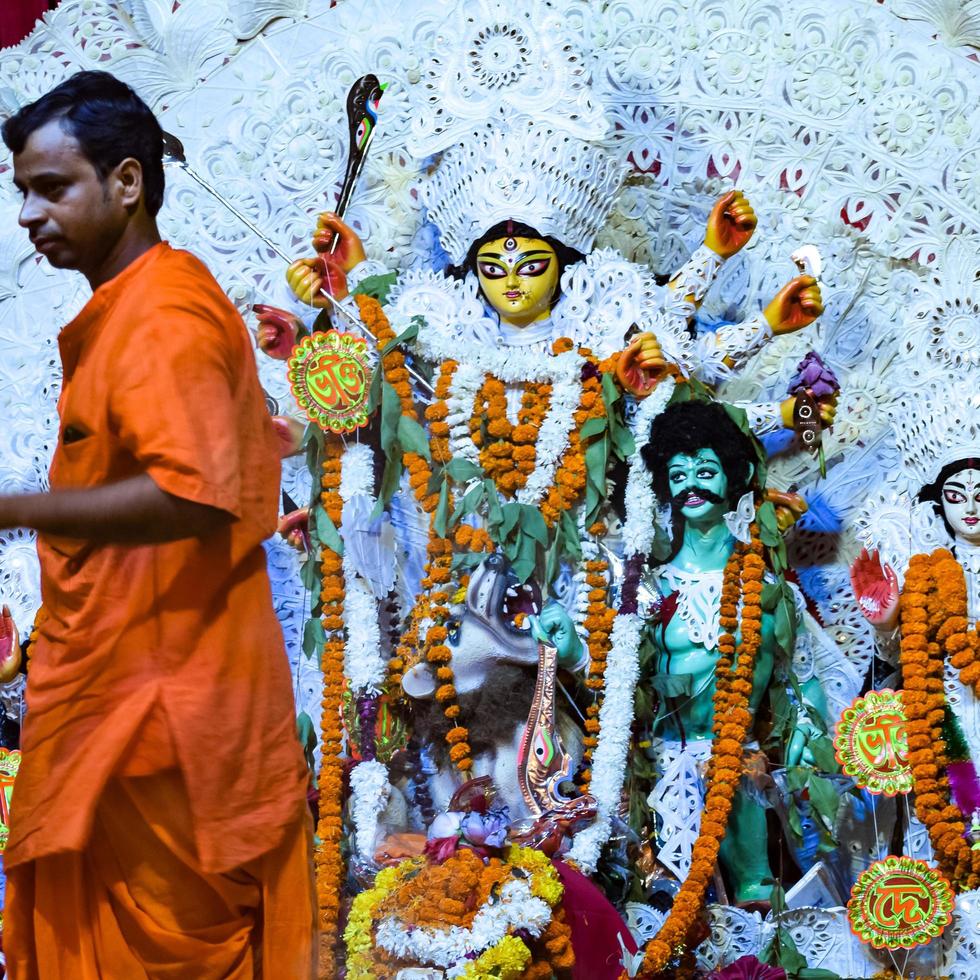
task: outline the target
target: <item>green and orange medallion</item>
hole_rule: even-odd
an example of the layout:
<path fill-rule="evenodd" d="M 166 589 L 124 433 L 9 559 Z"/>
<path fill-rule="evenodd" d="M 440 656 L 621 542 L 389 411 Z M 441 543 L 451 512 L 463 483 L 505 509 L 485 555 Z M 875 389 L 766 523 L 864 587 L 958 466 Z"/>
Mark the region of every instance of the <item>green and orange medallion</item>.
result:
<path fill-rule="evenodd" d="M 367 424 L 367 411 L 371 373 L 367 355 L 368 345 L 366 340 L 353 334 L 331 330 L 306 336 L 294 349 L 288 363 L 287 377 L 293 394 L 308 419 L 325 430 L 337 434 L 349 433 Z"/>
<path fill-rule="evenodd" d="M 835 728 L 834 744 L 836 757 L 845 774 L 852 777 L 859 788 L 863 788 L 874 794 L 883 794 L 890 797 L 909 792 L 913 785 L 913 775 L 909 761 L 905 714 L 900 692 L 884 689 L 880 691 L 871 691 L 855 700 L 843 713 Z"/>
<path fill-rule="evenodd" d="M 887 857 L 874 863 L 857 878 L 848 903 L 848 917 L 852 930 L 861 940 L 877 949 L 907 949 L 926 944 L 941 934 L 952 919 L 953 893 L 950 884 L 940 871 L 919 860 L 904 855 Z"/>

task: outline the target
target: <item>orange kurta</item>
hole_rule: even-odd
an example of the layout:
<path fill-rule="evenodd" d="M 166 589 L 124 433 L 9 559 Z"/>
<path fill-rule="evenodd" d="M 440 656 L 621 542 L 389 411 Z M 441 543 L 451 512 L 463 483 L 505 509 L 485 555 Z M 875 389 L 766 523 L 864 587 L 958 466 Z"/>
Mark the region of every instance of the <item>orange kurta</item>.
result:
<path fill-rule="evenodd" d="M 236 520 L 204 538 L 150 545 L 100 544 L 45 535 L 39 538 L 43 600 L 48 613 L 31 659 L 20 770 L 5 863 L 9 869 L 60 852 L 84 849 L 102 793 L 110 779 L 177 770 L 185 788 L 194 850 L 202 873 L 225 873 L 279 847 L 304 814 L 307 774 L 295 729 L 291 681 L 280 628 L 274 613 L 262 542 L 276 527 L 280 471 L 276 444 L 244 324 L 212 276 L 196 258 L 161 242 L 104 285 L 58 337 L 65 377 L 59 407 L 61 430 L 51 469 L 51 489 L 98 486 L 146 472 L 165 492 L 230 512 Z"/>

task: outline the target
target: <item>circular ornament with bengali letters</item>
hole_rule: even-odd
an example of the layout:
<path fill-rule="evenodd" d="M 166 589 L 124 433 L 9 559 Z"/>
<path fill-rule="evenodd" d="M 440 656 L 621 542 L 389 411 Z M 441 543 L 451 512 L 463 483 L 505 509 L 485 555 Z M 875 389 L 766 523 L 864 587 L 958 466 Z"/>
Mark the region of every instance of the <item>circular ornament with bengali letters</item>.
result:
<path fill-rule="evenodd" d="M 0 854 L 5 850 L 9 834 L 10 811 L 14 782 L 18 772 L 21 760 L 21 750 L 9 750 L 5 748 L 0 748 Z"/>
<path fill-rule="evenodd" d="M 873 794 L 883 794 L 890 797 L 909 792 L 913 786 L 913 776 L 909 761 L 905 714 L 900 692 L 885 689 L 878 691 L 871 691 L 856 699 L 843 713 L 835 728 L 834 744 L 836 757 L 845 774 L 852 777 L 859 788 L 864 788 Z"/>
<path fill-rule="evenodd" d="M 289 359 L 287 375 L 293 395 L 308 419 L 325 430 L 336 434 L 352 432 L 368 423 L 367 409 L 371 372 L 367 355 L 367 340 L 352 334 L 329 330 L 304 337 L 294 349 Z"/>
<path fill-rule="evenodd" d="M 875 862 L 859 876 L 852 889 L 848 905 L 848 918 L 853 932 L 864 942 L 877 949 L 909 949 L 929 942 L 940 935 L 952 920 L 953 894 L 950 884 L 940 871 L 917 859 L 893 855 Z"/>

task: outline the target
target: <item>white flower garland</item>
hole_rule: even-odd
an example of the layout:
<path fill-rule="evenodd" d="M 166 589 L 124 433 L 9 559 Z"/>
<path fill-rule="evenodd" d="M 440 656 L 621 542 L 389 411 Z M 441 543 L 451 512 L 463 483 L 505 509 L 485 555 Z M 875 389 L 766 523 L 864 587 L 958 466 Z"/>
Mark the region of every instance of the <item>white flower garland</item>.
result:
<path fill-rule="evenodd" d="M 468 956 L 480 954 L 498 943 L 513 929 L 524 930 L 537 939 L 551 922 L 552 909 L 545 901 L 532 895 L 530 885 L 526 880 L 512 879 L 501 887 L 496 905 L 485 904 L 475 915 L 469 928 L 455 926 L 440 930 L 417 926 L 407 927 L 393 917 L 386 918 L 377 925 L 375 935 L 378 946 L 400 959 L 448 968 L 450 977 L 459 975 L 469 964 Z"/>
<path fill-rule="evenodd" d="M 588 875 L 594 871 L 602 849 L 609 837 L 613 815 L 618 811 L 624 779 L 633 718 L 634 694 L 639 674 L 639 651 L 643 622 L 639 614 L 619 612 L 614 621 L 610 639 L 611 647 L 606 667 L 604 695 L 599 715 L 600 729 L 593 757 L 590 792 L 597 800 L 597 815 L 593 824 L 575 836 L 569 856 Z M 665 378 L 639 406 L 634 423 L 635 452 L 630 457 L 626 493 L 626 516 L 622 534 L 626 557 L 649 553 L 653 541 L 657 501 L 640 451 L 648 444 L 651 423 L 666 407 L 674 391 L 674 378 Z M 587 555 L 583 543 L 583 560 Z"/>
<path fill-rule="evenodd" d="M 469 426 L 478 392 L 487 374 L 491 373 L 506 385 L 527 381 L 550 383 L 552 390 L 549 408 L 538 432 L 536 443 L 536 464 L 525 485 L 515 496 L 519 503 L 537 506 L 552 485 L 560 462 L 568 448 L 570 434 L 574 426 L 574 416 L 581 399 L 581 370 L 585 358 L 573 351 L 544 358 L 523 353 L 492 351 L 478 353 L 455 371 L 446 401 L 450 451 L 453 457 L 462 458 L 480 466 L 480 453 L 473 441 Z M 487 359 L 496 360 L 495 370 L 487 371 L 482 361 Z M 502 373 L 498 370 L 502 365 L 509 371 Z"/>
<path fill-rule="evenodd" d="M 480 466 L 480 451 L 473 441 L 469 427 L 469 423 L 473 414 L 475 400 L 485 377 L 484 373 L 468 362 L 459 365 L 453 376 L 449 393 L 446 400 L 447 410 L 446 422 L 449 428 L 449 449 L 452 457 L 465 459 Z"/>
<path fill-rule="evenodd" d="M 356 851 L 367 859 L 373 857 L 377 835 L 379 816 L 387 806 L 392 790 L 389 780 L 387 765 L 375 760 L 367 760 L 361 762 L 353 768 L 350 774 L 351 800 L 351 809 L 355 832 L 354 839 Z"/>
<path fill-rule="evenodd" d="M 378 602 L 368 583 L 357 571 L 351 558 L 349 549 L 345 549 L 343 564 L 345 595 L 343 614 L 345 630 L 344 669 L 354 695 L 379 693 L 386 675 L 386 664 L 382 649 L 378 613 Z M 355 849 L 368 859 L 373 856 L 379 816 L 386 806 L 391 792 L 387 767 L 382 763 L 373 760 L 360 762 L 351 772 L 351 812 L 355 830 Z M 362 493 L 370 497 L 373 485 L 373 452 L 367 444 L 350 443 L 344 451 L 339 492 L 344 505 Z"/>
<path fill-rule="evenodd" d="M 639 672 L 639 647 L 643 621 L 639 615 L 619 613 L 615 618 L 611 635 L 611 648 L 606 667 L 604 698 L 599 713 L 600 731 L 593 758 L 590 792 L 597 800 L 597 815 L 593 824 L 575 836 L 569 856 L 586 874 L 594 873 L 602 848 L 610 835 L 612 816 L 618 811 L 632 726 L 634 694 Z"/>
<path fill-rule="evenodd" d="M 506 384 L 519 384 L 533 381 L 549 383 L 553 385 L 579 381 L 584 358 L 574 349 L 558 355 L 542 356 L 537 352 L 518 347 L 488 346 L 468 346 L 465 352 L 467 365 L 483 375 L 492 374 Z M 417 351 L 423 358 L 437 364 L 447 360 L 456 360 L 462 355 L 458 344 L 451 344 L 438 330 L 421 329 L 414 345 Z"/>
<path fill-rule="evenodd" d="M 356 570 L 348 549 L 344 550 L 343 564 L 345 595 L 343 614 L 346 638 L 344 656 L 344 668 L 353 693 L 379 693 L 386 675 L 386 660 L 383 654 L 378 619 L 378 604 L 370 585 Z M 344 451 L 339 492 L 344 505 L 360 493 L 371 497 L 373 479 L 373 456 L 371 448 L 366 444 L 352 443 Z"/>
<path fill-rule="evenodd" d="M 654 419 L 664 411 L 675 389 L 674 377 L 667 377 L 660 382 L 652 393 L 640 402 L 633 424 L 635 450 L 629 460 L 629 470 L 625 495 L 626 507 L 626 516 L 622 532 L 625 556 L 646 555 L 651 549 L 654 537 L 657 501 L 652 488 L 651 477 L 642 458 L 641 452 L 649 441 L 650 428 Z"/>
<path fill-rule="evenodd" d="M 517 491 L 518 503 L 537 506 L 553 484 L 559 463 L 568 448 L 570 434 L 574 427 L 576 410 L 580 404 L 582 387 L 579 373 L 579 377 L 553 383 L 550 406 L 539 430 L 536 442 L 536 464 L 524 487 Z"/>

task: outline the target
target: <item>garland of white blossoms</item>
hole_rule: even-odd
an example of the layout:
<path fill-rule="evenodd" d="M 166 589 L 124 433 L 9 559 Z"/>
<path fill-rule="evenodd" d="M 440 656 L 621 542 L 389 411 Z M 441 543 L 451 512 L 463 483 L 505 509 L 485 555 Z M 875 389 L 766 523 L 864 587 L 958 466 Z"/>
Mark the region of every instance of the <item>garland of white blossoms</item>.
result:
<path fill-rule="evenodd" d="M 469 426 L 474 410 L 475 400 L 487 374 L 491 374 L 505 384 L 513 385 L 530 381 L 548 383 L 552 386 L 550 403 L 535 440 L 536 464 L 525 485 L 516 493 L 516 500 L 522 504 L 537 506 L 553 484 L 559 464 L 567 449 L 582 391 L 581 370 L 585 359 L 575 351 L 545 357 L 517 349 L 506 353 L 502 351 L 478 351 L 455 371 L 446 400 L 450 454 L 480 466 L 480 453 L 472 438 Z"/>
<path fill-rule="evenodd" d="M 490 373 L 505 384 L 519 384 L 529 382 L 540 382 L 554 385 L 579 382 L 584 359 L 576 350 L 542 357 L 539 353 L 522 347 L 475 347 L 466 349 L 466 364 L 483 377 Z M 422 328 L 413 344 L 417 352 L 425 359 L 438 364 L 448 360 L 457 360 L 461 353 L 457 345 L 451 343 L 437 331 Z"/>
<path fill-rule="evenodd" d="M 523 879 L 513 879 L 502 885 L 495 904 L 486 904 L 476 913 L 469 928 L 454 926 L 444 929 L 434 929 L 416 925 L 406 927 L 394 917 L 385 918 L 376 927 L 375 939 L 378 946 L 399 959 L 438 966 L 448 970 L 450 978 L 461 974 L 469 964 L 471 956 L 479 954 L 500 942 L 512 929 L 524 931 L 537 939 L 551 922 L 552 909 L 545 900 L 533 896 L 529 882 Z"/>
<path fill-rule="evenodd" d="M 516 497 L 520 504 L 537 506 L 553 484 L 559 462 L 568 448 L 570 434 L 574 426 L 576 410 L 581 399 L 582 387 L 580 372 L 575 378 L 557 380 L 553 383 L 550 406 L 539 430 L 535 445 L 536 451 L 536 464 L 524 487 L 518 490 Z"/>
<path fill-rule="evenodd" d="M 449 392 L 446 399 L 447 413 L 446 422 L 449 428 L 449 448 L 452 458 L 464 458 L 478 467 L 480 466 L 480 453 L 471 436 L 469 426 L 475 400 L 486 376 L 470 362 L 460 363 L 452 378 Z"/>
<path fill-rule="evenodd" d="M 595 871 L 602 848 L 610 837 L 613 815 L 618 811 L 625 774 L 632 727 L 635 689 L 639 674 L 639 651 L 643 622 L 640 614 L 619 612 L 615 619 L 610 639 L 611 647 L 606 667 L 604 697 L 600 709 L 598 742 L 593 754 L 590 792 L 597 800 L 597 816 L 593 823 L 575 836 L 569 856 L 587 875 Z M 653 541 L 656 500 L 641 453 L 648 440 L 651 423 L 667 406 L 675 387 L 674 378 L 666 378 L 658 385 L 654 392 L 641 402 L 634 423 L 635 449 L 630 458 L 626 495 L 626 517 L 623 532 L 626 557 L 648 554 Z"/>
<path fill-rule="evenodd" d="M 653 392 L 639 403 L 633 423 L 635 449 L 628 462 L 628 475 L 625 496 L 626 514 L 622 532 L 625 557 L 649 554 L 653 543 L 655 530 L 655 515 L 658 503 L 652 487 L 652 481 L 641 455 L 642 450 L 648 443 L 651 424 L 655 418 L 663 412 L 674 392 L 676 383 L 673 377 L 667 377 L 659 383 Z"/>
<path fill-rule="evenodd" d="M 369 584 L 354 566 L 351 548 L 345 548 L 343 559 L 345 594 L 343 613 L 345 628 L 344 668 L 354 699 L 360 694 L 379 694 L 384 681 L 387 665 L 383 654 L 378 617 L 378 602 Z M 350 773 L 351 799 L 351 812 L 355 830 L 355 846 L 359 853 L 369 858 L 373 855 L 379 816 L 387 805 L 391 791 L 387 767 L 377 760 L 366 760 L 359 763 Z M 352 442 L 344 451 L 339 492 L 345 506 L 359 494 L 372 498 L 373 482 L 373 454 L 370 446 Z"/>
<path fill-rule="evenodd" d="M 346 586 L 343 615 L 346 634 L 344 669 L 353 693 L 379 693 L 386 677 L 387 664 L 382 650 L 377 600 L 369 584 L 358 571 L 352 559 L 352 549 L 344 548 L 343 569 Z M 370 445 L 352 442 L 344 451 L 339 492 L 345 506 L 358 496 L 372 497 L 373 481 L 373 454 Z"/>

